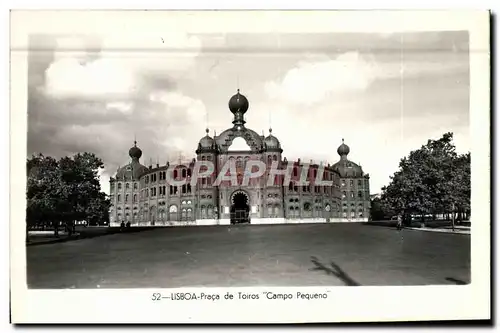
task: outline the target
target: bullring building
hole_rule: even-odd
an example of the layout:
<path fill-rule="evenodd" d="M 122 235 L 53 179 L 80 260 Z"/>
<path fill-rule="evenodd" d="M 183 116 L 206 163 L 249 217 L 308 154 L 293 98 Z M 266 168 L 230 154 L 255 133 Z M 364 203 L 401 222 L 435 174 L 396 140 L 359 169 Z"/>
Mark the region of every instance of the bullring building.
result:
<path fill-rule="evenodd" d="M 270 128 L 268 136 L 260 135 L 245 125 L 244 115 L 249 107 L 249 101 L 239 91 L 229 99 L 229 108 L 233 115 L 232 126 L 218 135 L 210 136 L 207 128 L 205 136 L 200 139 L 196 151 L 196 159 L 170 167 L 168 161 L 165 165 L 147 166 L 140 163 L 142 152 L 137 143 L 129 150 L 130 162 L 117 170 L 116 176 L 110 179 L 110 227 L 129 222 L 133 226 L 217 225 L 244 223 L 256 224 L 362 222 L 368 220 L 370 204 L 369 175 L 364 173 L 361 167 L 348 159 L 350 149 L 344 142 L 336 149 L 341 158 L 336 164 L 323 166 L 299 160 L 290 162 L 282 156 L 283 151 L 280 142 Z M 247 183 L 243 182 L 246 164 L 251 160 L 258 160 L 269 166 L 274 163 L 280 169 L 291 169 L 290 181 L 285 184 L 285 176 L 271 174 L 268 167 L 262 177 L 252 178 Z M 214 163 L 214 173 L 198 179 L 192 187 L 191 178 L 196 160 Z M 228 162 L 234 163 L 238 182 L 223 181 L 218 184 L 216 179 L 223 167 Z M 323 181 L 329 181 L 331 185 L 317 185 L 313 180 L 307 185 L 298 184 L 299 179 L 318 180 L 318 171 L 323 171 Z M 175 186 L 168 180 L 167 169 L 174 180 L 186 180 L 185 185 Z M 275 179 L 268 182 L 270 176 Z"/>

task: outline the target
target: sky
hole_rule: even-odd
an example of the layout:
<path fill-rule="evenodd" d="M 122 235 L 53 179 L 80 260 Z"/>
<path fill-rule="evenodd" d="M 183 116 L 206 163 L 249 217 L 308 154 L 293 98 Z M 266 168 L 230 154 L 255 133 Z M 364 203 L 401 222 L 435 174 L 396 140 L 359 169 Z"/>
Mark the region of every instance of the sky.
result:
<path fill-rule="evenodd" d="M 267 136 L 269 127 L 281 143 L 285 158 L 320 161 L 333 164 L 339 160 L 337 149 L 343 138 L 350 149 L 349 159 L 361 165 L 365 173 L 370 173 L 372 194 L 379 193 L 382 186 L 387 185 L 401 158 L 431 139 L 436 139 L 446 132 L 453 132 L 457 151 L 462 153 L 470 150 L 469 117 L 469 45 L 467 31 L 400 33 L 317 33 L 313 34 L 279 33 L 274 34 L 246 33 L 189 34 L 171 31 L 165 33 L 143 32 L 135 34 L 112 33 L 99 35 L 31 35 L 29 41 L 28 72 L 28 155 L 39 153 L 59 157 L 86 151 L 93 152 L 104 161 L 105 168 L 100 174 L 103 191 L 109 192 L 109 177 L 129 161 L 128 151 L 136 138 L 143 155 L 141 162 L 146 165 L 175 160 L 181 155 L 185 160 L 194 157 L 198 142 L 209 127 L 211 136 L 231 127 L 232 116 L 227 103 L 238 87 L 248 99 L 251 106 L 246 114 L 247 127 Z"/>

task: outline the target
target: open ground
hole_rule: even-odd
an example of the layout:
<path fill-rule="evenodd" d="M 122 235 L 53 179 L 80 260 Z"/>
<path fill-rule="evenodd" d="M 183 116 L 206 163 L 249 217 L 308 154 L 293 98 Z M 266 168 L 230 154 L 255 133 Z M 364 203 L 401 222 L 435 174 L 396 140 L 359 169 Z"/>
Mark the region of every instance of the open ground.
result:
<path fill-rule="evenodd" d="M 340 286 L 462 284 L 470 283 L 470 236 L 409 230 L 399 232 L 391 228 L 354 223 L 338 224 L 268 225 L 157 228 L 133 233 L 121 233 L 86 239 L 27 247 L 27 279 L 29 288 L 165 288 L 188 287 L 299 286 Z"/>

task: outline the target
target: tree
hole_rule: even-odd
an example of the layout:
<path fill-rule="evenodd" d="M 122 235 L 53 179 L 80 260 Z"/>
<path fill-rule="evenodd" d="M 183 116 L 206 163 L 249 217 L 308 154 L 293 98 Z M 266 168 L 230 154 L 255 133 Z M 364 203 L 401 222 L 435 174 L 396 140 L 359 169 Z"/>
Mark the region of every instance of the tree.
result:
<path fill-rule="evenodd" d="M 63 222 L 71 235 L 74 229 L 75 221 L 103 218 L 103 212 L 109 210 L 109 201 L 101 190 L 98 175 L 98 170 L 103 167 L 102 161 L 92 153 L 80 153 L 70 157 L 63 157 L 58 161 L 51 157 L 46 157 L 41 154 L 32 156 L 27 162 L 28 177 L 27 192 L 27 227 L 39 224 L 53 224 L 55 233 L 58 237 L 58 226 Z"/>
<path fill-rule="evenodd" d="M 55 234 L 58 235 L 59 213 L 64 208 L 68 193 L 59 176 L 58 163 L 53 157 L 46 157 L 41 154 L 30 157 L 32 158 L 27 161 L 27 170 L 28 174 L 27 181 L 27 227 L 38 225 L 54 224 L 55 230 Z"/>
<path fill-rule="evenodd" d="M 399 169 L 391 178 L 390 184 L 382 189 L 381 204 L 387 210 L 393 210 L 398 214 L 402 214 L 406 223 L 410 221 L 412 215 L 419 215 L 424 223 L 426 214 L 449 213 L 454 205 L 459 205 L 461 210 L 470 209 L 470 153 L 458 156 L 455 150 L 452 133 L 445 133 L 439 140 L 428 140 L 427 144 L 409 154 L 400 161 Z"/>
<path fill-rule="evenodd" d="M 89 225 L 97 225 L 104 222 L 109 225 L 109 213 L 110 201 L 108 197 L 101 191 L 97 196 L 92 198 L 89 203 L 86 210 L 86 219 Z"/>
<path fill-rule="evenodd" d="M 391 217 L 392 215 L 386 211 L 386 210 L 381 199 L 377 197 L 371 200 L 370 215 L 372 220 L 383 220 Z"/>

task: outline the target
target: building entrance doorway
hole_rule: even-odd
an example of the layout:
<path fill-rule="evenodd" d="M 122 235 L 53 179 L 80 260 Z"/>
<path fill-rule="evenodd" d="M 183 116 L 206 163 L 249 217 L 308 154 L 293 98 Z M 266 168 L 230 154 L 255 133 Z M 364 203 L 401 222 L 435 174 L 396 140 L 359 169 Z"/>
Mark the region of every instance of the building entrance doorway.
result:
<path fill-rule="evenodd" d="M 249 211 L 250 212 L 248 196 L 243 191 L 239 191 L 234 193 L 232 197 L 232 203 L 230 211 L 230 224 L 239 224 L 250 223 Z"/>

